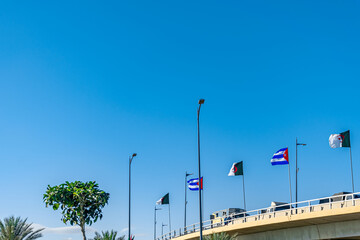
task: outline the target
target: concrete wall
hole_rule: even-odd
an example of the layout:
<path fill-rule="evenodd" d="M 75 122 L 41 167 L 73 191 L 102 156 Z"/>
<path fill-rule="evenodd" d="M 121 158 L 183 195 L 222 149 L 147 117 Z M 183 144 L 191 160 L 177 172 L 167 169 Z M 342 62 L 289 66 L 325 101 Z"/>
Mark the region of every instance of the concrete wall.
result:
<path fill-rule="evenodd" d="M 360 240 L 360 202 L 353 206 L 341 206 L 338 208 L 323 209 L 318 211 L 305 211 L 295 215 L 289 214 L 284 214 L 272 213 L 276 215 L 270 217 L 262 218 L 258 220 L 242 222 L 235 221 L 224 226 L 208 229 L 203 231 L 204 236 L 215 233 L 225 232 L 231 235 L 237 233 L 238 235 L 237 240 L 263 240 L 302 239 L 344 239 L 348 238 Z M 194 232 L 172 239 L 175 240 L 199 240 L 199 232 Z"/>
<path fill-rule="evenodd" d="M 342 239 L 347 238 L 356 239 L 360 239 L 360 220 L 355 220 L 351 221 L 339 222 L 300 227 L 290 228 L 272 231 L 269 231 L 251 234 L 238 236 L 236 240 L 283 240 L 287 239 L 296 240 L 322 239 Z"/>

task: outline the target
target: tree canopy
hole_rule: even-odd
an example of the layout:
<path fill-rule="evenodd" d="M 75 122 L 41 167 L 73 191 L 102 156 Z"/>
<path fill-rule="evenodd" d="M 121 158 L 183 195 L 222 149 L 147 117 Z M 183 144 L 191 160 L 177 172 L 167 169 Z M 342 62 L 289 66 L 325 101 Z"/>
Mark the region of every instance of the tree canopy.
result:
<path fill-rule="evenodd" d="M 125 236 L 124 235 L 120 237 L 117 237 L 117 231 L 115 231 L 111 230 L 111 232 L 107 231 L 103 232 L 102 230 L 101 234 L 97 232 L 95 232 L 95 237 L 91 240 L 125 240 Z"/>
<path fill-rule="evenodd" d="M 98 184 L 94 181 L 84 182 L 77 181 L 73 182 L 68 182 L 52 187 L 48 185 L 46 192 L 43 197 L 46 207 L 52 206 L 54 210 L 58 210 L 60 208 L 62 212 L 62 220 L 65 224 L 69 223 L 72 225 L 79 225 L 83 235 L 83 239 L 86 240 L 85 229 L 85 225 L 90 225 L 103 217 L 102 213 L 102 209 L 108 202 L 109 198 L 109 194 L 102 190 L 100 190 Z"/>
<path fill-rule="evenodd" d="M 43 228 L 34 231 L 30 224 L 26 223 L 27 219 L 24 219 L 24 220 L 19 217 L 15 218 L 16 217 L 12 216 L 8 218 L 5 218 L 2 222 L 0 219 L 0 240 L 33 240 L 42 237 L 41 230 L 42 232 Z"/>
<path fill-rule="evenodd" d="M 237 234 L 232 235 L 232 236 L 224 232 L 220 232 L 222 233 L 216 233 L 209 235 L 205 236 L 205 240 L 236 240 Z"/>

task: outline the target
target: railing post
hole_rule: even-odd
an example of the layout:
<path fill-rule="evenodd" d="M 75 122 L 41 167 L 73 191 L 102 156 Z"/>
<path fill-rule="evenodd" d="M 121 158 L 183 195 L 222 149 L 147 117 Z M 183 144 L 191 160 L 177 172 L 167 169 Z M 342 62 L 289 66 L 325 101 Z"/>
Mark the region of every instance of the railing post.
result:
<path fill-rule="evenodd" d="M 353 192 L 352 195 L 352 206 L 355 206 L 355 197 L 353 196 L 355 196 Z"/>

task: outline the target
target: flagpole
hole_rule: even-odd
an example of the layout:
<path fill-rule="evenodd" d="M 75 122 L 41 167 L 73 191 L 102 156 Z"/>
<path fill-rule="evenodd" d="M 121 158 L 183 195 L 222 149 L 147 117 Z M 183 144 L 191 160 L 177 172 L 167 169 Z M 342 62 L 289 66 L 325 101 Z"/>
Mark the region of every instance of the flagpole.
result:
<path fill-rule="evenodd" d="M 351 145 L 349 148 L 350 152 L 350 156 L 351 168 L 352 184 L 352 192 L 354 193 L 355 192 L 354 189 L 354 184 L 353 171 L 352 156 L 351 149 Z"/>
<path fill-rule="evenodd" d="M 171 230 L 171 224 L 170 211 L 170 198 L 169 201 L 169 205 L 168 203 L 169 209 L 169 224 L 170 236 L 170 240 L 172 235 Z"/>
<path fill-rule="evenodd" d="M 291 185 L 291 181 L 290 166 L 290 160 L 288 163 L 289 180 L 289 184 L 290 196 L 290 207 L 291 209 L 292 197 Z"/>
<path fill-rule="evenodd" d="M 245 195 L 245 189 L 244 176 L 244 172 L 243 175 L 243 193 L 244 205 L 244 209 L 246 213 L 246 203 L 245 198 L 246 200 Z"/>

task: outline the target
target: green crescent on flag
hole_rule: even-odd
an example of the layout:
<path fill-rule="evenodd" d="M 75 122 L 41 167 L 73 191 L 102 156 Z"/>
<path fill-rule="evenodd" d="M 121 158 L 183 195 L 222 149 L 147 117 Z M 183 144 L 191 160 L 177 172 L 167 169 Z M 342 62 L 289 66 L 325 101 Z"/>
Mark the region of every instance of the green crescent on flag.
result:
<path fill-rule="evenodd" d="M 234 176 L 243 175 L 243 161 L 235 163 L 231 166 L 233 167 L 231 168 L 229 173 L 228 176 Z"/>
<path fill-rule="evenodd" d="M 160 198 L 156 203 L 156 205 L 160 205 L 169 204 L 169 193 L 167 193 L 164 197 Z"/>
<path fill-rule="evenodd" d="M 331 148 L 348 147 L 350 147 L 350 130 L 343 132 L 339 134 L 331 134 L 329 138 L 329 144 Z"/>

